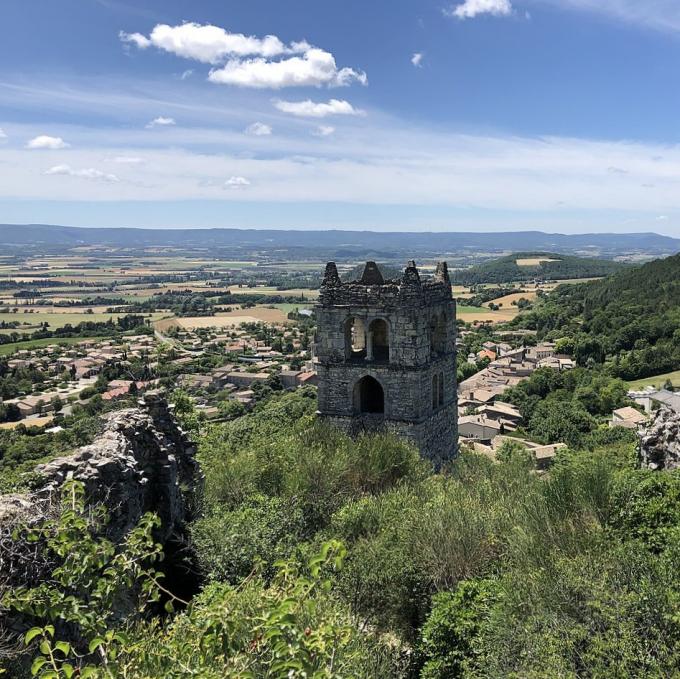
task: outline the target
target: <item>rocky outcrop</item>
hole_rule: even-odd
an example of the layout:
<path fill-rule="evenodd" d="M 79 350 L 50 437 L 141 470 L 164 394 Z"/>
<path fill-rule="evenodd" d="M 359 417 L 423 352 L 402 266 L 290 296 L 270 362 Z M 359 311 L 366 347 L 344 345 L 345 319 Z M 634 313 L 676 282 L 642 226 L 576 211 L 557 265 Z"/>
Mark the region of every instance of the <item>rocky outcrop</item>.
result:
<path fill-rule="evenodd" d="M 680 414 L 666 407 L 662 407 L 657 412 L 652 422 L 642 432 L 640 436 L 638 451 L 639 462 L 641 467 L 656 470 L 671 470 L 680 468 Z"/>
<path fill-rule="evenodd" d="M 200 479 L 198 467 L 194 457 L 195 447 L 178 425 L 161 392 L 148 392 L 137 407 L 118 411 L 105 415 L 103 431 L 92 444 L 82 447 L 70 456 L 58 458 L 36 468 L 37 489 L 29 494 L 0 496 L 0 574 L 14 574 L 13 582 L 40 579 L 40 562 L 31 546 L 12 544 L 12 534 L 18 525 L 40 523 L 54 510 L 62 484 L 69 479 L 76 479 L 84 484 L 87 502 L 105 505 L 109 518 L 106 536 L 114 541 L 121 540 L 146 512 L 154 512 L 162 521 L 155 538 L 163 544 L 179 532 L 191 517 L 191 490 L 195 489 Z"/>

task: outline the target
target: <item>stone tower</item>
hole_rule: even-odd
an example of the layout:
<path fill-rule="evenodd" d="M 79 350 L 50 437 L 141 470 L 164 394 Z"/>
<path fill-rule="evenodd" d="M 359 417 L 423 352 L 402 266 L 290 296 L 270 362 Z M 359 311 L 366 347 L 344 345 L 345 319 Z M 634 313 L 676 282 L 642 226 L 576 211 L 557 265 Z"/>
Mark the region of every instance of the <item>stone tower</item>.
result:
<path fill-rule="evenodd" d="M 438 465 L 457 454 L 457 398 L 455 336 L 455 308 L 446 262 L 439 263 L 433 279 L 421 280 L 415 263 L 411 260 L 399 279 L 385 281 L 375 262 L 368 262 L 359 282 L 342 282 L 334 263 L 327 264 L 316 311 L 317 337 L 315 352 L 318 363 L 319 386 L 318 391 L 319 413 L 325 420 L 353 435 L 363 431 L 389 429 L 414 442 L 423 455 Z"/>

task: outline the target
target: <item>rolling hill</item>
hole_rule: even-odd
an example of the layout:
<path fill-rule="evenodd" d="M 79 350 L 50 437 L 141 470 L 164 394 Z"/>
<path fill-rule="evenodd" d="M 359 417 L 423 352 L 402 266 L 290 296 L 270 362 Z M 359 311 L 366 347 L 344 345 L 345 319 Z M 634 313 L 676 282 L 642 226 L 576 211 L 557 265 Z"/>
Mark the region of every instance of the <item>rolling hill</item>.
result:
<path fill-rule="evenodd" d="M 605 279 L 577 285 L 560 286 L 529 313 L 517 319 L 514 324 L 538 330 L 541 336 L 563 340 L 565 349 L 574 354 L 581 365 L 606 363 L 611 374 L 629 381 L 666 373 L 680 369 L 680 255 L 653 261 L 639 267 L 627 269 Z"/>
<path fill-rule="evenodd" d="M 482 284 L 501 284 L 519 281 L 538 281 L 604 277 L 630 267 L 630 265 L 608 260 L 578 257 L 551 252 L 519 252 L 495 260 L 453 273 L 453 280 L 455 284 L 468 286 Z"/>

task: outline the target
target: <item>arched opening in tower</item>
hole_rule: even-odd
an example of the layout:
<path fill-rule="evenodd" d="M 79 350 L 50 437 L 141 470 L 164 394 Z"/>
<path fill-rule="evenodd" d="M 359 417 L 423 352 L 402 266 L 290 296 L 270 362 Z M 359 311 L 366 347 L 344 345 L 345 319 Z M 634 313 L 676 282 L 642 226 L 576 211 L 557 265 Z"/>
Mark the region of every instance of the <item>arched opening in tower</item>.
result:
<path fill-rule="evenodd" d="M 369 331 L 372 348 L 373 359 L 379 361 L 389 361 L 389 330 L 387 322 L 382 319 L 374 319 L 369 326 Z"/>
<path fill-rule="evenodd" d="M 346 359 L 359 358 L 366 358 L 366 329 L 363 320 L 359 318 L 349 318 L 345 324 L 345 339 Z"/>
<path fill-rule="evenodd" d="M 383 389 L 379 382 L 374 378 L 370 376 L 365 376 L 356 383 L 354 390 L 354 399 L 355 411 L 359 414 L 384 414 L 385 410 L 385 402 Z"/>
<path fill-rule="evenodd" d="M 431 351 L 437 354 L 444 353 L 446 346 L 446 322 L 443 314 L 436 314 L 431 318 L 430 327 Z"/>

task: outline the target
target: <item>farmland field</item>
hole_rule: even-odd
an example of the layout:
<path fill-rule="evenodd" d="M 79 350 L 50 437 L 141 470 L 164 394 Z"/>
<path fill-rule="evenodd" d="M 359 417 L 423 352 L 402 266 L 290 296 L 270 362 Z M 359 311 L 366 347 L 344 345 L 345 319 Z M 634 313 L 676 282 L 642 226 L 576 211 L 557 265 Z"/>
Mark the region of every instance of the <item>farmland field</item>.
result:
<path fill-rule="evenodd" d="M 523 298 L 532 301 L 537 297 L 537 291 L 528 291 L 526 292 L 520 292 L 507 295 L 494 299 L 489 302 L 500 306 L 504 308 L 513 306 L 513 302 L 515 303 Z"/>
<path fill-rule="evenodd" d="M 242 323 L 255 323 L 260 322 L 281 324 L 288 322 L 287 315 L 283 310 L 277 308 L 259 307 L 254 307 L 248 309 L 226 312 L 218 312 L 215 316 L 181 317 L 165 319 L 155 322 L 154 327 L 160 331 L 165 331 L 174 326 L 186 329 L 205 328 L 215 327 L 216 328 L 237 327 Z"/>
<path fill-rule="evenodd" d="M 524 258 L 515 260 L 518 266 L 540 266 L 541 263 L 559 261 L 554 259 L 548 258 Z"/>

